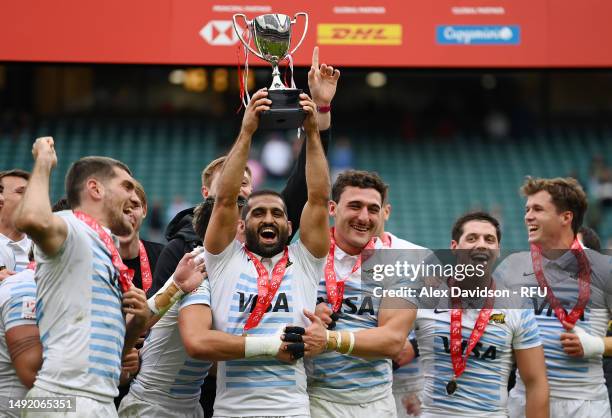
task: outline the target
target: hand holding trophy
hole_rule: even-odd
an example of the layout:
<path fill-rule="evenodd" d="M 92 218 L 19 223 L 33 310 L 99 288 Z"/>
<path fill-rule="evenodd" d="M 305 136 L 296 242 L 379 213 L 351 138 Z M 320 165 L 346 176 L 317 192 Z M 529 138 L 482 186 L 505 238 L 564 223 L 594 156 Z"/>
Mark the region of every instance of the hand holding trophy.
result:
<path fill-rule="evenodd" d="M 281 14 L 267 14 L 256 17 L 249 22 L 244 14 L 237 14 L 233 16 L 234 28 L 238 37 L 246 49 L 261 59 L 266 61 L 272 65 L 272 84 L 268 90 L 268 97 L 271 101 L 270 109 L 262 112 L 260 116 L 259 127 L 265 129 L 293 129 L 302 126 L 305 117 L 305 113 L 300 105 L 300 95 L 303 91 L 299 89 L 286 87 L 281 79 L 278 66 L 280 62 L 295 52 L 302 43 L 307 32 L 308 22 L 308 17 L 306 13 L 300 12 L 295 15 L 292 21 L 289 16 Z M 290 50 L 292 26 L 300 15 L 305 17 L 305 26 L 301 39 L 294 48 Z M 238 18 L 242 18 L 246 23 L 248 31 L 247 39 L 245 39 L 238 24 Z M 250 43 L 252 37 L 255 48 Z"/>

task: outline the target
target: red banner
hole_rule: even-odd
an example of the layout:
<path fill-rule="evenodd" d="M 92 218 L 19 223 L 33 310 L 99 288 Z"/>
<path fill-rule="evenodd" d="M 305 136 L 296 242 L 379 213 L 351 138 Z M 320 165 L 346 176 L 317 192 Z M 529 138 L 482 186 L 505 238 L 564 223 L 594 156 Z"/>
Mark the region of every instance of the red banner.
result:
<path fill-rule="evenodd" d="M 233 13 L 244 13 L 249 18 L 268 13 L 284 13 L 291 16 L 300 11 L 309 13 L 310 21 L 305 42 L 295 55 L 297 65 L 308 65 L 313 45 L 320 44 L 322 58 L 337 66 L 400 67 L 612 67 L 612 55 L 609 50 L 612 39 L 612 26 L 607 22 L 612 13 L 612 3 L 604 0 L 559 1 L 503 0 L 439 0 L 427 2 L 388 1 L 332 2 L 296 0 L 227 1 L 175 0 L 88 1 L 84 0 L 24 0 L 4 2 L 0 16 L 0 60 L 19 61 L 220 65 L 236 65 L 238 42 L 231 21 Z M 293 43 L 297 42 L 303 30 L 301 17 L 294 28 Z M 256 57 L 251 63 L 262 63 Z"/>

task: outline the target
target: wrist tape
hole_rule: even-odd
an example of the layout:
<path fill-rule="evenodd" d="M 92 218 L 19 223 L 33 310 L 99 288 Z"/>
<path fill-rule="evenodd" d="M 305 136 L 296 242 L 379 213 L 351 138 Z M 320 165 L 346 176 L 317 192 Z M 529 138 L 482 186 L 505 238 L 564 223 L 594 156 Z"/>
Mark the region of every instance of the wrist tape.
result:
<path fill-rule="evenodd" d="M 170 284 L 152 297 L 147 300 L 149 308 L 153 314 L 159 316 L 163 316 L 185 293 L 172 281 Z"/>
<path fill-rule="evenodd" d="M 281 338 L 277 335 L 266 337 L 245 337 L 245 358 L 255 357 L 260 356 L 276 356 L 282 343 Z"/>
<path fill-rule="evenodd" d="M 585 330 L 578 326 L 576 326 L 570 331 L 574 333 L 578 336 L 583 349 L 584 354 L 584 358 L 588 358 L 601 357 L 605 350 L 605 346 L 603 338 L 594 336 L 587 333 Z"/>

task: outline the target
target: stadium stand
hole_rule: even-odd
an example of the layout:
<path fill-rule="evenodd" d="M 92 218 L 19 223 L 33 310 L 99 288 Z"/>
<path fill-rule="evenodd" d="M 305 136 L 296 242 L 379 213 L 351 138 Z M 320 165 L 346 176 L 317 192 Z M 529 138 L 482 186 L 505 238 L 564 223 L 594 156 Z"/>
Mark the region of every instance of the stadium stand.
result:
<path fill-rule="evenodd" d="M 502 218 L 505 249 L 524 248 L 526 236 L 522 222 L 523 202 L 517 191 L 526 175 L 550 177 L 576 174 L 583 185 L 587 185 L 589 163 L 594 154 L 612 155 L 612 128 L 601 129 L 587 128 L 556 129 L 548 137 L 543 133 L 527 138 L 493 141 L 475 136 L 446 139 L 426 138 L 409 142 L 381 135 L 377 137 L 360 137 L 357 133 L 351 137 L 356 167 L 379 172 L 390 185 L 393 212 L 388 229 L 419 244 L 434 248 L 446 248 L 452 220 L 467 210 L 481 208 L 497 213 Z M 127 163 L 147 190 L 149 200 L 168 199 L 177 194 L 183 195 L 188 201 L 197 202 L 200 198 L 200 171 L 206 163 L 222 153 L 228 145 L 218 140 L 228 135 L 200 120 L 192 119 L 173 120 L 144 118 L 98 119 L 73 118 L 45 121 L 32 131 L 26 130 L 15 136 L 0 139 L 0 167 L 31 167 L 31 142 L 34 137 L 51 134 L 55 137 L 60 159 L 58 169 L 53 173 L 52 193 L 56 199 L 63 188 L 63 177 L 70 163 L 82 156 L 95 154 L 115 157 Z M 612 212 L 607 210 L 600 226 L 602 242 L 612 236 Z"/>

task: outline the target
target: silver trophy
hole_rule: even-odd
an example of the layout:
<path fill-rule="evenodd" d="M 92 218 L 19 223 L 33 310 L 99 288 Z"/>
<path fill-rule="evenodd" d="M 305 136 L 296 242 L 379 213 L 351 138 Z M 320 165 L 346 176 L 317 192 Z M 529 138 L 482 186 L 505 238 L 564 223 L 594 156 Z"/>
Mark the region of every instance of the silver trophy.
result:
<path fill-rule="evenodd" d="M 293 53 L 299 48 L 306 36 L 308 24 L 308 16 L 305 12 L 296 13 L 293 20 L 288 16 L 283 14 L 269 14 L 261 15 L 249 21 L 244 14 L 234 14 L 233 19 L 234 28 L 238 37 L 243 44 L 251 53 L 272 65 L 272 84 L 268 90 L 268 97 L 272 102 L 269 111 L 262 112 L 260 116 L 260 128 L 267 129 L 292 129 L 301 126 L 305 117 L 305 113 L 299 104 L 299 96 L 303 91 L 299 89 L 286 87 L 281 80 L 280 73 L 278 66 L 280 62 Z M 292 25 L 296 24 L 299 15 L 305 17 L 305 26 L 301 39 L 294 48 L 290 50 Z M 250 39 L 245 40 L 238 24 L 238 17 L 243 19 L 256 47 L 251 46 Z"/>

